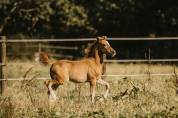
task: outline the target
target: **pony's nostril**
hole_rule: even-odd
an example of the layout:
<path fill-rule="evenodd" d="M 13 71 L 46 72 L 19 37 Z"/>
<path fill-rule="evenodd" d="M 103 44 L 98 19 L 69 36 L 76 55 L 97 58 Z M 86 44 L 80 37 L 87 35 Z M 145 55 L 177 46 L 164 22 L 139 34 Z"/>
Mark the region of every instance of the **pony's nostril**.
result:
<path fill-rule="evenodd" d="M 112 51 L 112 56 L 113 58 L 116 54 L 116 51 Z"/>

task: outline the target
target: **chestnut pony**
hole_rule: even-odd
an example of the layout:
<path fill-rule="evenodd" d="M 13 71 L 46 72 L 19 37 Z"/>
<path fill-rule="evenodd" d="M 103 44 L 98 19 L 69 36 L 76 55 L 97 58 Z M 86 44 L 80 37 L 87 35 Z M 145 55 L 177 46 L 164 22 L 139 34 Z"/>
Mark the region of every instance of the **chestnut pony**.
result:
<path fill-rule="evenodd" d="M 96 85 L 97 83 L 106 86 L 106 90 L 104 94 L 104 98 L 108 98 L 107 97 L 109 90 L 109 83 L 105 81 L 101 78 L 103 66 L 104 62 L 103 57 L 104 54 L 114 56 L 116 55 L 116 51 L 111 47 L 107 40 L 107 37 L 105 36 L 101 36 L 103 37 L 97 37 L 97 40 L 93 43 L 88 52 L 88 55 L 82 59 L 78 61 L 63 60 L 59 60 L 53 63 L 52 64 L 50 70 L 50 72 L 51 80 L 47 80 L 45 83 L 48 89 L 48 93 L 49 97 L 50 100 L 55 101 L 57 98 L 55 92 L 55 91 L 58 87 L 60 85 L 64 84 L 64 82 L 71 81 L 76 83 L 80 83 L 89 82 L 90 84 L 90 90 L 91 100 L 93 104 L 95 100 L 95 91 Z M 51 64 L 47 56 L 43 54 L 41 54 L 40 57 L 40 61 L 44 63 L 45 64 Z"/>
<path fill-rule="evenodd" d="M 85 49 L 84 47 L 84 55 L 85 57 L 89 57 L 89 53 L 92 47 L 92 44 L 94 43 L 89 43 Z M 103 63 L 102 66 L 102 74 L 103 76 L 106 72 L 106 63 Z M 105 61 L 106 57 L 106 54 L 103 54 L 103 58 Z M 103 77 L 102 75 L 102 79 L 105 79 L 104 75 Z"/>

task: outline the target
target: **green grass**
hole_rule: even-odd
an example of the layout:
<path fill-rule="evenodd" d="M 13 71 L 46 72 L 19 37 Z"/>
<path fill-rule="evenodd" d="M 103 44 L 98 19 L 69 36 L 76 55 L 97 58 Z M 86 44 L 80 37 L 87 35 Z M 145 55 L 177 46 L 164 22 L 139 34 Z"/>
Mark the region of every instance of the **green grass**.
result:
<path fill-rule="evenodd" d="M 47 118 L 45 117 L 56 118 L 60 117 L 63 118 L 79 118 L 77 117 L 86 118 L 115 118 L 134 117 L 138 118 L 143 117 L 178 117 L 178 95 L 176 92 L 178 88 L 175 82 L 175 77 L 153 77 L 149 78 L 149 77 L 110 77 L 104 78 L 111 84 L 110 93 L 108 99 L 101 102 L 102 101 L 97 100 L 95 104 L 91 103 L 89 95 L 89 84 L 87 83 L 81 84 L 81 95 L 79 101 L 79 92 L 78 85 L 71 82 L 66 83 L 58 88 L 57 93 L 59 99 L 54 106 L 50 108 L 48 103 L 47 90 L 43 83 L 44 83 L 44 80 L 32 80 L 28 86 L 26 82 L 12 81 L 8 82 L 8 86 L 4 96 L 0 97 L 0 117 L 8 117 L 19 118 L 23 117 L 32 118 L 30 117 L 39 118 Z M 152 73 L 173 73 L 173 67 L 169 65 L 163 65 L 159 64 L 153 65 L 149 68 L 147 64 L 107 64 L 107 74 L 141 74 L 148 73 L 148 69 Z M 35 64 L 28 61 L 20 64 L 18 60 L 15 62 L 10 62 L 8 66 L 8 77 L 14 78 L 19 77 L 23 77 L 27 70 Z M 36 65 L 28 75 L 28 78 L 33 78 L 34 75 L 49 77 L 49 67 L 39 66 L 41 65 Z M 97 88 L 96 99 L 102 96 L 105 89 L 106 88 L 98 84 Z"/>

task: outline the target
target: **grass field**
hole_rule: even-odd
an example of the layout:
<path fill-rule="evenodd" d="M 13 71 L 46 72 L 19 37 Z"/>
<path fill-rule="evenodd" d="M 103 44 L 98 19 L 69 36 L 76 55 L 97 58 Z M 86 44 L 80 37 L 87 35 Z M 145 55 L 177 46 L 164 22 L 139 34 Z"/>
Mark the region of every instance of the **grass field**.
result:
<path fill-rule="evenodd" d="M 115 118 L 136 117 L 134 118 L 151 117 L 178 117 L 178 87 L 176 83 L 176 76 L 169 76 L 139 77 L 106 77 L 105 79 L 109 82 L 111 87 L 109 96 L 107 100 L 101 101 L 97 100 L 97 99 L 101 97 L 104 91 L 105 87 L 98 85 L 97 88 L 96 99 L 96 104 L 92 104 L 90 100 L 89 93 L 89 87 L 88 83 L 78 85 L 70 82 L 66 83 L 58 88 L 57 92 L 59 99 L 53 107 L 49 107 L 47 94 L 46 93 L 47 89 L 44 85 L 44 80 L 37 80 L 36 78 L 44 76 L 49 79 L 49 66 L 44 67 L 30 62 L 31 61 L 20 62 L 18 61 L 8 62 L 8 78 L 23 78 L 24 75 L 32 81 L 9 81 L 6 91 L 4 96 L 0 97 L 0 118 L 12 117 L 15 118 L 58 118 L 79 118 L 77 117 L 86 118 Z M 148 72 L 153 73 L 174 73 L 174 68 L 170 65 L 166 65 L 156 64 L 148 66 L 147 64 L 118 64 L 107 64 L 107 74 L 147 74 Z M 35 65 L 29 73 L 26 72 Z M 79 95 L 79 86 L 81 86 L 80 93 L 80 98 Z M 175 67 L 175 69 L 178 73 L 178 67 Z"/>

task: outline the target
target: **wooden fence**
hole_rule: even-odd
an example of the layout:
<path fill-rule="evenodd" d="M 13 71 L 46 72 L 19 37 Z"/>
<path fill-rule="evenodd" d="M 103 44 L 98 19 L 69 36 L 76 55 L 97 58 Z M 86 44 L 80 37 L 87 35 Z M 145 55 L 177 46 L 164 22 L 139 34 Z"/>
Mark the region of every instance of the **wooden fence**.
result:
<path fill-rule="evenodd" d="M 49 42 L 68 42 L 85 41 L 90 42 L 97 39 L 93 38 L 89 38 L 73 39 L 23 39 L 25 40 L 9 39 L 7 40 L 5 36 L 1 36 L 0 45 L 1 50 L 0 55 L 0 94 L 4 94 L 3 93 L 7 84 L 7 80 L 12 80 L 10 79 L 7 79 L 6 64 L 6 52 L 7 54 L 6 48 L 6 44 L 9 43 L 23 43 L 25 42 L 38 43 L 38 50 L 40 53 L 41 49 L 42 48 L 61 48 L 71 50 L 75 50 L 79 48 L 77 47 L 54 47 L 40 44 L 42 43 Z M 106 60 L 104 61 L 109 63 L 112 62 L 121 63 L 138 62 L 148 62 L 149 64 L 152 62 L 178 62 L 178 59 L 150 59 L 150 55 L 149 53 L 148 59 L 142 60 Z M 118 40 L 122 41 L 129 40 L 127 41 L 138 40 L 150 40 L 154 41 L 159 40 L 178 40 L 178 37 L 159 37 L 157 38 L 108 38 L 108 40 L 112 40 L 116 41 Z M 175 73 L 171 74 L 173 73 L 169 74 L 158 74 L 152 75 L 154 74 L 149 74 L 149 76 L 171 76 Z M 106 76 L 147 76 L 145 75 L 103 75 Z M 12 79 L 13 80 L 20 80 L 18 79 Z"/>
<path fill-rule="evenodd" d="M 5 79 L 4 81 L 0 81 L 0 94 L 2 95 L 5 89 L 7 84 L 7 80 L 6 79 L 7 79 L 6 66 L 6 37 L 4 36 L 1 37 L 1 42 L 0 46 L 1 50 L 0 55 L 0 79 Z"/>

